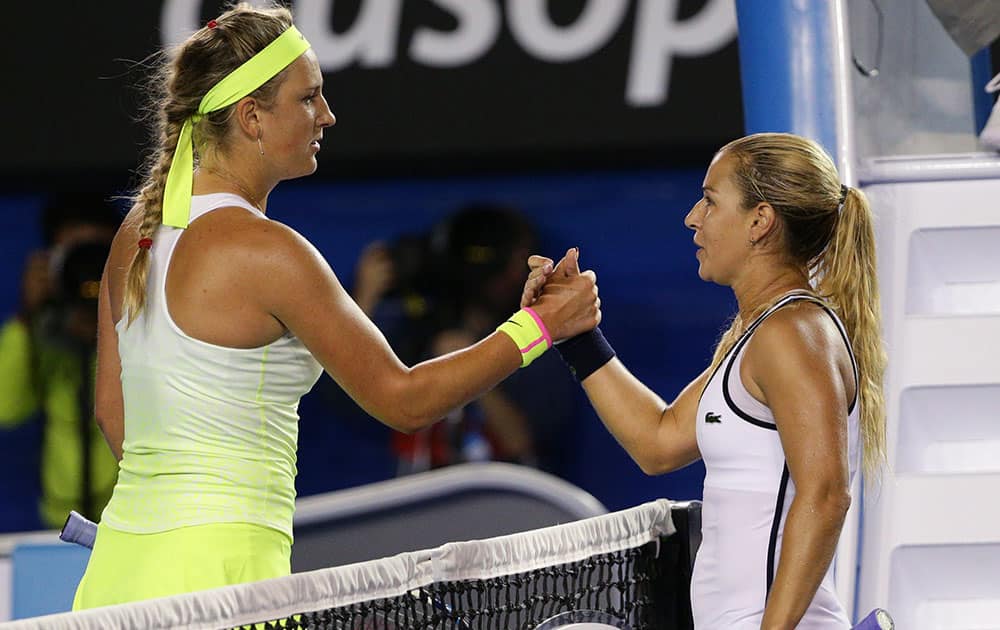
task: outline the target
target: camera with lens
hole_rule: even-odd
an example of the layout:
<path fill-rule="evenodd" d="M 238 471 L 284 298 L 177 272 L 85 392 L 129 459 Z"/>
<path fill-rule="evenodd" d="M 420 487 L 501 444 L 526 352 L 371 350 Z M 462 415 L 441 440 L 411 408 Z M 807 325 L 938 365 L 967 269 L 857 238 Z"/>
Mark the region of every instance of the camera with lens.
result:
<path fill-rule="evenodd" d="M 412 296 L 422 296 L 429 299 L 437 291 L 440 268 L 440 258 L 432 244 L 432 234 L 405 234 L 388 246 L 395 276 L 394 292 L 401 297 Z"/>
<path fill-rule="evenodd" d="M 53 253 L 50 270 L 53 290 L 52 296 L 38 314 L 37 331 L 42 342 L 66 348 L 86 348 L 96 344 L 97 323 L 101 276 L 111 247 L 106 242 L 92 241 L 73 244 L 63 249 L 58 249 Z"/>

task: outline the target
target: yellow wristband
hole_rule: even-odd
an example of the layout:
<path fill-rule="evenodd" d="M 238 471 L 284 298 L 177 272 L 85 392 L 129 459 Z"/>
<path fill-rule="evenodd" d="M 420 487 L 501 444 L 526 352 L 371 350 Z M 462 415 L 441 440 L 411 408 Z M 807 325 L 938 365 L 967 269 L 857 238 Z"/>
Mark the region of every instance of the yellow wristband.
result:
<path fill-rule="evenodd" d="M 513 340 L 520 350 L 522 358 L 521 367 L 525 367 L 552 346 L 552 340 L 541 318 L 530 308 L 526 307 L 513 314 L 508 320 L 500 325 L 496 330 L 505 333 Z"/>

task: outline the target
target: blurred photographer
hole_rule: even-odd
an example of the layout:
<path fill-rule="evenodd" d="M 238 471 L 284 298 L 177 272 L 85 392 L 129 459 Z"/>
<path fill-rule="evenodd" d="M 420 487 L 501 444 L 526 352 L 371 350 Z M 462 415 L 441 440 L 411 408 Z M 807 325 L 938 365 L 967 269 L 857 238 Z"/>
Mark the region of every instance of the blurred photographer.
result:
<path fill-rule="evenodd" d="M 491 204 L 469 204 L 445 220 L 425 236 L 407 236 L 389 245 L 375 242 L 366 249 L 357 265 L 354 292 L 355 301 L 377 322 L 401 357 L 408 354 L 415 360 L 438 356 L 469 345 L 504 321 L 511 309 L 517 307 L 528 271 L 527 256 L 536 249 L 537 236 L 532 225 L 515 209 Z M 392 434 L 400 475 L 464 462 L 494 460 L 516 462 L 558 472 L 558 436 L 568 423 L 573 409 L 575 388 L 557 358 L 543 356 L 530 367 L 511 376 L 499 386 L 429 429 L 410 435 Z"/>
<path fill-rule="evenodd" d="M 428 339 L 448 323 L 450 309 L 444 304 L 449 298 L 449 288 L 440 284 L 442 259 L 440 253 L 440 238 L 432 234 L 408 234 L 400 237 L 390 244 L 380 241 L 369 244 L 362 253 L 356 266 L 352 297 L 366 314 L 377 323 L 403 362 L 416 363 L 428 358 L 427 345 Z"/>
<path fill-rule="evenodd" d="M 41 221 L 46 247 L 30 255 L 24 270 L 20 311 L 0 328 L 0 428 L 13 428 L 42 413 L 41 477 L 42 495 L 39 505 L 40 520 L 46 527 L 59 528 L 72 508 L 86 514 L 99 514 L 109 497 L 117 475 L 117 463 L 103 439 L 93 417 L 93 403 L 97 310 L 97 299 L 101 275 L 119 215 L 100 196 L 68 195 L 56 198 L 44 209 Z"/>

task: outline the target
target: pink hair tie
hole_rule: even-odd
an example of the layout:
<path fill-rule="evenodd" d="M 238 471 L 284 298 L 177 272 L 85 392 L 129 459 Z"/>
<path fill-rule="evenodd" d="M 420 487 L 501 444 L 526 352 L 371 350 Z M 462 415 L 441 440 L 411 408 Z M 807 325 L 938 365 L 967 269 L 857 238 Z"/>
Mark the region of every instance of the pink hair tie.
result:
<path fill-rule="evenodd" d="M 217 21 L 213 19 L 207 23 L 207 27 L 210 29 L 214 29 L 217 25 Z"/>
<path fill-rule="evenodd" d="M 138 241 L 138 247 L 141 249 L 150 249 L 152 245 L 153 241 L 151 238 L 143 238 Z"/>

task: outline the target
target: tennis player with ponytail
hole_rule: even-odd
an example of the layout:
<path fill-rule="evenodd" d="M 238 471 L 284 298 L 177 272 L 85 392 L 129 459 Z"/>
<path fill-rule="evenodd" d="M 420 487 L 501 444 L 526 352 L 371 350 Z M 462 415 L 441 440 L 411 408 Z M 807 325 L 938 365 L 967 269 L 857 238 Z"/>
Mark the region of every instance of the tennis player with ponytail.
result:
<path fill-rule="evenodd" d="M 176 50 L 160 77 L 158 141 L 130 213 L 115 239 L 104 273 L 100 295 L 96 416 L 120 464 L 118 483 L 101 519 L 89 565 L 77 591 L 74 608 L 91 608 L 288 574 L 292 529 L 298 401 L 325 369 L 370 414 L 398 430 L 414 432 L 476 398 L 558 341 L 592 329 L 601 319 L 594 272 L 580 273 L 572 250 L 533 308 L 521 309 L 491 335 L 471 347 L 409 368 L 399 361 L 384 338 L 351 299 L 321 255 L 299 234 L 266 216 L 269 192 L 281 181 L 312 174 L 323 133 L 336 122 L 322 93 L 322 76 L 315 57 L 285 8 L 259 9 L 240 4 L 196 32 Z"/>
<path fill-rule="evenodd" d="M 718 151 L 704 179 L 703 196 L 687 215 L 684 223 L 693 231 L 700 278 L 731 287 L 740 307 L 707 369 L 668 404 L 629 373 L 598 329 L 556 346 L 576 374 L 602 421 L 644 471 L 653 475 L 681 468 L 701 458 L 705 464 L 702 543 L 698 552 L 691 591 L 696 629 L 849 628 L 848 620 L 834 590 L 832 561 L 850 501 L 849 489 L 860 462 L 871 480 L 885 458 L 883 379 L 885 359 L 881 337 L 872 212 L 862 191 L 842 185 L 830 157 L 814 142 L 789 134 L 758 134 L 736 140 Z M 551 260 L 535 256 L 522 304 L 530 304 L 550 273 Z"/>

